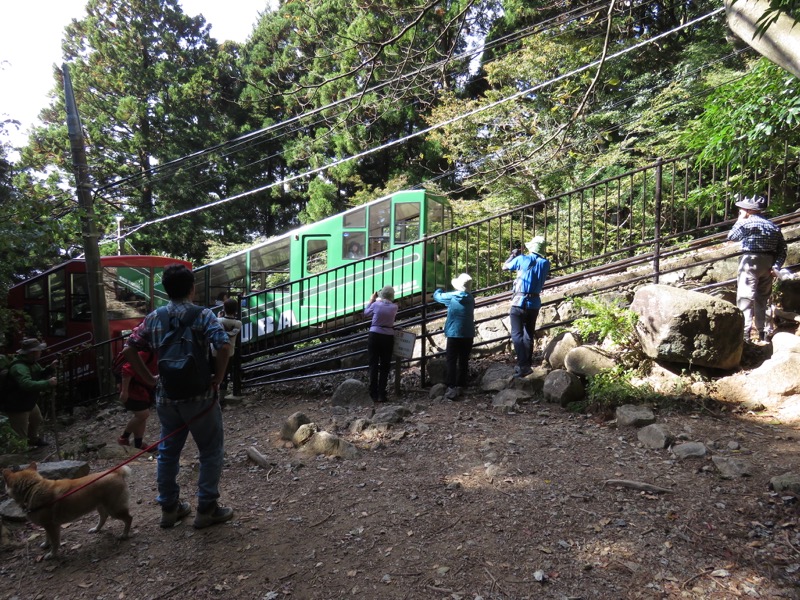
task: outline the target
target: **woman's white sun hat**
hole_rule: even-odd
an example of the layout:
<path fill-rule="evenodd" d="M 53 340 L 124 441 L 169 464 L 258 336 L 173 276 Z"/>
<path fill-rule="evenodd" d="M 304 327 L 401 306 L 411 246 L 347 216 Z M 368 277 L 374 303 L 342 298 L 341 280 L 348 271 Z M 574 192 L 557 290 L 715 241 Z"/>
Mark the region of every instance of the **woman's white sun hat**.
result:
<path fill-rule="evenodd" d="M 470 275 L 466 273 L 462 273 L 456 278 L 451 280 L 452 287 L 458 291 L 465 291 L 471 287 L 472 279 Z"/>

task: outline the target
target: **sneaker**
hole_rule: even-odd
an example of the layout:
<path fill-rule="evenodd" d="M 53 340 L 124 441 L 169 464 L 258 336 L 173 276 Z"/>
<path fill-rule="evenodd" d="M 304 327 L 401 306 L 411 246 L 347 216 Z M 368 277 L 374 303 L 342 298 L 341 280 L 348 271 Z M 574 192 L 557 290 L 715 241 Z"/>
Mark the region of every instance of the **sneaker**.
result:
<path fill-rule="evenodd" d="M 177 522 L 191 513 L 191 508 L 188 502 L 183 502 L 179 501 L 171 507 L 167 508 L 162 506 L 162 515 L 160 523 L 160 528 L 172 528 Z"/>
<path fill-rule="evenodd" d="M 129 446 L 130 442 L 129 438 L 126 437 L 121 435 L 116 442 L 120 445 L 125 446 Z"/>
<path fill-rule="evenodd" d="M 194 522 L 194 528 L 200 529 L 226 522 L 232 519 L 234 515 L 234 510 L 229 507 L 221 507 L 215 501 L 210 507 L 202 512 L 198 509 Z"/>
<path fill-rule="evenodd" d="M 450 400 L 455 400 L 458 398 L 459 392 L 458 388 L 456 387 L 448 387 L 444 395 L 445 399 Z"/>

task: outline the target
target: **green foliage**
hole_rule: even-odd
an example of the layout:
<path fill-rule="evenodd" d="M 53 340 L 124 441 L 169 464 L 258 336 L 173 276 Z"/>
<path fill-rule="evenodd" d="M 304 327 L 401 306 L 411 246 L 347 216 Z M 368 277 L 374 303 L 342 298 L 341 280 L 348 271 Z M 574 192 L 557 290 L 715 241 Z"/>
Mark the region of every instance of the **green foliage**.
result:
<path fill-rule="evenodd" d="M 153 168 L 220 142 L 231 130 L 223 112 L 231 74 L 226 65 L 229 56 L 221 53 L 202 17 L 191 18 L 184 14 L 176 0 L 88 0 L 84 18 L 73 20 L 66 29 L 62 49 L 69 70 L 87 143 L 88 165 L 94 188 L 104 189 L 95 205 L 100 231 L 114 232 L 114 214 L 124 214 L 127 227 L 165 215 L 194 208 L 226 193 L 218 169 L 199 170 L 185 160 L 164 172 L 153 172 Z M 52 104 L 39 115 L 45 125 L 35 130 L 22 155 L 21 167 L 40 193 L 58 197 L 60 190 L 71 190 L 73 175 L 67 135 L 62 73 L 57 70 Z M 128 239 L 134 250 L 141 253 L 158 252 L 196 259 L 205 255 L 206 239 L 214 233 L 215 214 L 196 212 L 166 225 L 150 226 Z M 79 216 L 73 204 L 70 218 L 61 221 L 73 243 L 80 241 Z M 233 219 L 224 219 L 219 229 L 236 233 Z M 197 235 L 197 231 L 213 232 Z"/>
<path fill-rule="evenodd" d="M 3 416 L 0 419 L 0 454 L 17 454 L 24 453 L 27 449 L 27 440 L 17 435 L 12 429 L 7 418 Z"/>
<path fill-rule="evenodd" d="M 639 404 L 658 401 L 660 397 L 648 384 L 635 385 L 632 381 L 635 372 L 620 367 L 599 373 L 590 378 L 586 390 L 586 396 L 582 401 L 571 404 L 568 408 L 574 412 L 597 411 L 606 414 L 611 413 L 616 407 L 627 404 Z"/>
<path fill-rule="evenodd" d="M 626 349 L 634 349 L 638 344 L 635 332 L 635 327 L 639 316 L 633 311 L 625 306 L 622 300 L 617 297 L 606 297 L 590 296 L 573 298 L 574 306 L 588 314 L 575 320 L 573 325 L 584 339 L 596 339 L 600 344 L 607 338 L 620 347 Z"/>
<path fill-rule="evenodd" d="M 765 59 L 759 59 L 743 72 L 717 73 L 711 80 L 719 84 L 706 101 L 704 111 L 680 134 L 688 150 L 697 153 L 701 164 L 722 168 L 729 164 L 734 164 L 733 187 L 745 194 L 763 193 L 768 184 L 764 176 L 754 179 L 743 174 L 735 167 L 744 163 L 755 172 L 759 170 L 772 180 L 774 189 L 779 190 L 786 177 L 783 160 L 787 147 L 790 155 L 800 152 L 800 80 L 784 72 L 781 68 Z M 773 203 L 773 208 L 779 210 L 788 207 Z"/>

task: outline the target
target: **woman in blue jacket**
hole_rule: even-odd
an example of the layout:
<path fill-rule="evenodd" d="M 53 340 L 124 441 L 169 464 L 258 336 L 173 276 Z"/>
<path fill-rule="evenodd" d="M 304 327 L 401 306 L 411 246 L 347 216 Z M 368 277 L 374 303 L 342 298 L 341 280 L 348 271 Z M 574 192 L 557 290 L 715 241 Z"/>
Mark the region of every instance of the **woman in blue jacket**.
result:
<path fill-rule="evenodd" d="M 439 289 L 434 292 L 433 299 L 438 302 L 447 306 L 447 315 L 444 330 L 447 341 L 446 345 L 447 389 L 445 396 L 448 400 L 456 400 L 461 392 L 460 388 L 466 386 L 468 375 L 468 361 L 473 345 L 473 339 L 475 334 L 474 317 L 475 300 L 469 290 L 473 279 L 467 273 L 463 273 L 451 281 L 455 292 L 446 293 Z"/>

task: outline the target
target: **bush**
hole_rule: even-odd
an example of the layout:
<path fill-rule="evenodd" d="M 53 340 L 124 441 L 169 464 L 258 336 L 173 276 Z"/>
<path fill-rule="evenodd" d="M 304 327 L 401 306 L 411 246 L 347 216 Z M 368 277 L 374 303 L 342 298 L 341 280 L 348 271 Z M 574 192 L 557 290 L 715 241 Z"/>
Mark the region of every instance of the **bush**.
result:
<path fill-rule="evenodd" d="M 16 434 L 11 427 L 7 417 L 3 416 L 0 419 L 0 454 L 16 454 L 25 452 L 27 449 L 27 441 Z"/>
<path fill-rule="evenodd" d="M 605 298 L 593 296 L 582 298 L 573 298 L 574 306 L 588 314 L 575 320 L 574 326 L 584 339 L 595 338 L 600 344 L 607 338 L 620 347 L 630 349 L 639 345 L 635 333 L 635 326 L 638 320 L 638 315 L 633 311 L 625 307 L 620 298 Z"/>

